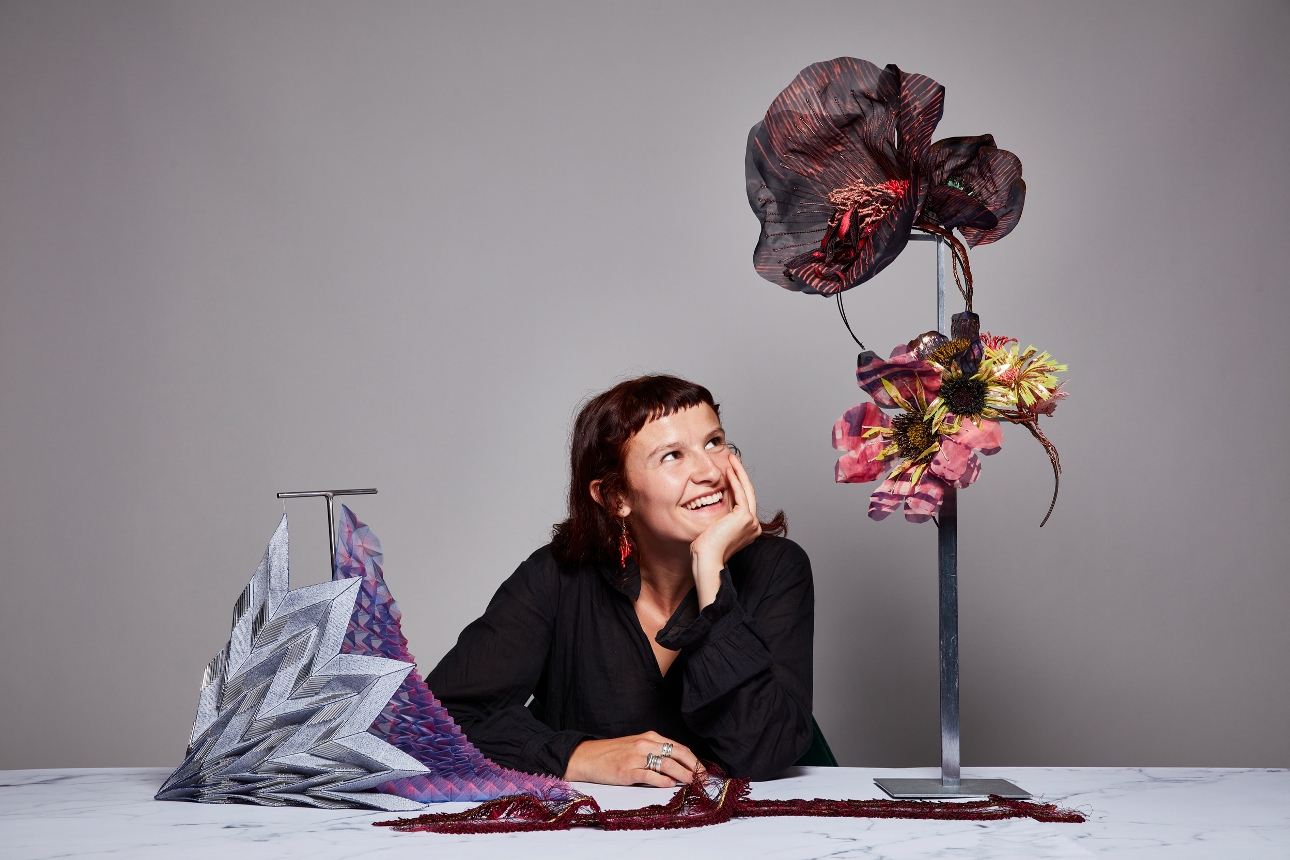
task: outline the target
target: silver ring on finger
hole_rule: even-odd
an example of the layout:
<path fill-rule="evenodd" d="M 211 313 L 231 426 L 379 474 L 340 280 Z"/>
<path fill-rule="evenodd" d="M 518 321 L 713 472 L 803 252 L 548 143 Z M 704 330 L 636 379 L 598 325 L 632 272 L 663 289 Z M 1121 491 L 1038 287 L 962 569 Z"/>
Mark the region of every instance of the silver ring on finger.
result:
<path fill-rule="evenodd" d="M 663 758 L 670 758 L 675 745 L 670 742 L 663 743 L 661 751 L 659 755 Z"/>
<path fill-rule="evenodd" d="M 660 774 L 663 757 L 655 753 L 651 753 L 647 755 L 646 768 Z"/>

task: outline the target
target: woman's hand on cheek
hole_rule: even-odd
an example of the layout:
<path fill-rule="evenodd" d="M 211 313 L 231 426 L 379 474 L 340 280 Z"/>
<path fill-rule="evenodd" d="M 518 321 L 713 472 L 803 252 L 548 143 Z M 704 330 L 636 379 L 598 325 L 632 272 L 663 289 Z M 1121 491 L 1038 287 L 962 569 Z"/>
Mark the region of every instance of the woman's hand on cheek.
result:
<path fill-rule="evenodd" d="M 664 743 L 671 741 L 653 731 L 642 734 L 611 739 L 582 741 L 575 749 L 569 761 L 564 778 L 569 781 L 576 781 L 620 785 L 644 784 L 658 787 L 671 788 L 683 783 L 690 783 L 700 766 L 697 759 L 687 747 L 674 743 L 670 757 L 661 759 L 661 773 L 646 768 L 649 754 L 660 754 Z"/>
<path fill-rule="evenodd" d="M 711 525 L 691 543 L 691 556 L 700 608 L 704 608 L 714 600 L 719 586 L 720 571 L 734 554 L 754 541 L 762 533 L 757 514 L 755 494 L 752 483 L 737 455 L 731 454 L 726 474 L 733 498 L 732 510 Z"/>

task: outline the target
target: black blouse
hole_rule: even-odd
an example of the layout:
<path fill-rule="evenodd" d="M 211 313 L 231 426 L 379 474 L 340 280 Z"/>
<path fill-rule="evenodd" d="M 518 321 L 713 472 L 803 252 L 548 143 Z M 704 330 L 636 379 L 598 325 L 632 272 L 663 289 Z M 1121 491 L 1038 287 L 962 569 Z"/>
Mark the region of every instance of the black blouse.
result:
<path fill-rule="evenodd" d="M 784 538 L 759 539 L 733 556 L 721 573 L 721 584 L 714 602 L 699 613 L 693 588 L 657 636 L 659 645 L 681 652 L 663 676 L 632 604 L 640 590 L 639 571 L 630 560 L 627 569 L 605 564 L 558 565 L 547 546 L 532 554 L 497 591 L 482 617 L 465 627 L 456 645 L 426 678 L 429 686 L 475 746 L 497 763 L 522 771 L 563 775 L 574 748 L 583 740 L 625 736 L 652 730 L 691 748 L 699 758 L 720 762 L 729 774 L 757 779 L 772 777 L 791 765 L 809 748 L 812 738 L 812 659 L 814 592 L 809 560 L 800 546 Z M 537 701 L 542 719 L 526 706 L 531 694 Z"/>

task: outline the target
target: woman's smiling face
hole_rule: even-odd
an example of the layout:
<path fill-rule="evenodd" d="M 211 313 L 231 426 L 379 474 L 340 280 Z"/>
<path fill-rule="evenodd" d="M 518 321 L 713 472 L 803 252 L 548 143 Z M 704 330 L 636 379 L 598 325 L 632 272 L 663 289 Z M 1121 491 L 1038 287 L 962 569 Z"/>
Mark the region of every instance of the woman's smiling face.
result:
<path fill-rule="evenodd" d="M 734 503 L 726 474 L 730 461 L 730 454 L 719 418 L 710 405 L 702 404 L 647 422 L 627 443 L 624 458 L 624 473 L 628 489 L 625 503 L 637 542 L 690 543 L 710 525 L 731 511 Z"/>

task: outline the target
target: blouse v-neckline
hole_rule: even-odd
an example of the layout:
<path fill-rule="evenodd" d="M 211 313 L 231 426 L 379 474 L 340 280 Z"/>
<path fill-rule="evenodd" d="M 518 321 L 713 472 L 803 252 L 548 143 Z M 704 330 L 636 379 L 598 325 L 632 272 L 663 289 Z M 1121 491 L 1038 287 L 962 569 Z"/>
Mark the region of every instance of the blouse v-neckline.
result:
<path fill-rule="evenodd" d="M 654 680 L 659 683 L 663 682 L 681 658 L 682 654 L 678 651 L 665 671 L 660 664 L 649 635 L 646 631 L 636 610 L 636 605 L 640 598 L 642 587 L 639 568 L 634 558 L 629 558 L 621 576 L 616 578 L 607 571 L 602 571 L 613 587 L 629 599 L 624 609 L 630 616 L 638 644 L 642 650 L 641 656 Z M 694 587 L 682 598 L 677 608 L 659 629 L 664 630 L 676 618 L 693 598 Z"/>
<path fill-rule="evenodd" d="M 679 651 L 675 652 L 666 670 L 660 664 L 649 635 L 644 628 L 639 615 L 636 610 L 636 602 L 632 601 L 630 608 L 630 613 L 635 623 L 635 627 L 639 634 L 639 640 L 643 642 L 646 659 L 653 667 L 659 681 L 663 681 L 681 656 Z M 668 622 L 659 627 L 660 631 L 666 627 Z"/>

